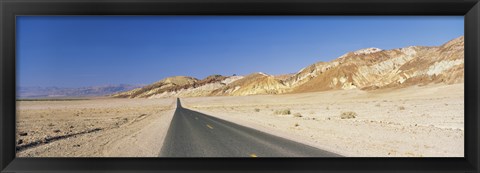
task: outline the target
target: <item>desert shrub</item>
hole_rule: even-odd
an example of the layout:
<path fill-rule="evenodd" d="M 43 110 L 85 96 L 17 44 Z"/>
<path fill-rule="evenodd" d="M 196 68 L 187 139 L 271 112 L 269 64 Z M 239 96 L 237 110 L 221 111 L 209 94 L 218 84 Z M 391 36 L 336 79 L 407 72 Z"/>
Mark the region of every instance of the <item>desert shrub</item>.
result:
<path fill-rule="evenodd" d="M 297 123 L 295 123 L 294 126 L 296 127 L 301 126 Z"/>
<path fill-rule="evenodd" d="M 274 114 L 279 115 L 290 115 L 291 113 L 290 109 L 284 109 L 280 110 L 276 110 L 274 113 Z"/>
<path fill-rule="evenodd" d="M 399 109 L 400 110 L 404 110 L 407 109 L 403 106 L 400 106 Z"/>
<path fill-rule="evenodd" d="M 292 116 L 297 117 L 301 117 L 303 116 L 299 113 L 296 113 Z"/>
<path fill-rule="evenodd" d="M 358 113 L 352 112 L 343 112 L 340 117 L 342 119 L 349 119 L 356 118 L 357 114 Z"/>
<path fill-rule="evenodd" d="M 259 108 L 255 108 L 254 111 L 256 112 L 260 112 L 260 109 Z"/>
<path fill-rule="evenodd" d="M 29 134 L 26 132 L 20 132 L 19 135 L 22 136 L 27 136 Z"/>

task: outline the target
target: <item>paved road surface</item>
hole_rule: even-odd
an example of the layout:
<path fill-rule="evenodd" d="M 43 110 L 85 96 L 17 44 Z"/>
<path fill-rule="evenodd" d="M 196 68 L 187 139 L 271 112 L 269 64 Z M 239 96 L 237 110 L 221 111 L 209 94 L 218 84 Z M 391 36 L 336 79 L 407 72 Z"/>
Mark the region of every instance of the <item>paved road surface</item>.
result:
<path fill-rule="evenodd" d="M 279 137 L 223 120 L 181 107 L 180 99 L 177 99 L 177 107 L 162 148 L 160 154 L 161 157 L 339 157 L 339 155 L 312 147 Z"/>

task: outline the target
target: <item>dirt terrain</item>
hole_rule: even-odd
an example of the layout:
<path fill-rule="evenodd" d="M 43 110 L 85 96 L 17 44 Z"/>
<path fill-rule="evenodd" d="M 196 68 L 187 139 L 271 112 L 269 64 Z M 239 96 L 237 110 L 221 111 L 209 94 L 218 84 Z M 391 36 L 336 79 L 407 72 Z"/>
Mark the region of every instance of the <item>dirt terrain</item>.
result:
<path fill-rule="evenodd" d="M 17 101 L 17 156 L 22 157 L 106 157 L 136 156 L 153 157 L 157 156 L 162 146 L 163 140 L 173 115 L 175 99 L 96 99 L 92 100 L 52 101 Z"/>
<path fill-rule="evenodd" d="M 182 100 L 184 107 L 272 134 L 303 143 L 322 149 L 346 156 L 362 157 L 464 157 L 464 84 L 455 84 L 453 85 L 431 85 L 420 87 L 416 86 L 402 89 L 392 89 L 373 91 L 349 90 L 342 90 L 323 92 L 296 94 L 252 96 L 187 98 Z"/>
<path fill-rule="evenodd" d="M 463 157 L 464 149 L 464 84 L 442 85 L 433 85 L 415 86 L 398 89 L 384 89 L 372 91 L 365 91 L 357 89 L 280 95 L 232 96 L 201 97 L 181 98 L 183 107 L 190 109 L 245 126 L 345 156 L 360 157 Z M 174 113 L 175 98 L 155 99 L 111 99 L 103 99 L 60 101 L 17 101 L 17 156 L 22 157 L 157 157 L 160 151 Z"/>

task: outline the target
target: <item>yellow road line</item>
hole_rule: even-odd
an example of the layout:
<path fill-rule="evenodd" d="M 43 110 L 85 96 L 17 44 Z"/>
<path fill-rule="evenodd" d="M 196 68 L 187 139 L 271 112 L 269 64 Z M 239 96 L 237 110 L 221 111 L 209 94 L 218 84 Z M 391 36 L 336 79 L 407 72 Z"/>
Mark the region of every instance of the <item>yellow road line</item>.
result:
<path fill-rule="evenodd" d="M 257 155 L 253 153 L 249 155 L 252 157 L 257 157 Z"/>
<path fill-rule="evenodd" d="M 207 124 L 206 126 L 211 129 L 213 129 L 213 127 Z"/>

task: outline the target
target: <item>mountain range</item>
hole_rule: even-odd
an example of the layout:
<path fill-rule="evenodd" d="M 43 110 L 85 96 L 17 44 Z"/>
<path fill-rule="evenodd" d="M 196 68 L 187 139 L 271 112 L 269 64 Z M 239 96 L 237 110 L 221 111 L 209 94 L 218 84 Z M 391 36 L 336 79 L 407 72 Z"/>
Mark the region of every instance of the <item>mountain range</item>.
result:
<path fill-rule="evenodd" d="M 387 50 L 376 48 L 368 48 L 349 52 L 329 62 L 318 62 L 306 67 L 295 73 L 276 76 L 258 72 L 243 76 L 232 76 L 212 75 L 200 80 L 192 77 L 184 76 L 169 77 L 143 87 L 110 95 L 117 98 L 152 98 L 175 97 L 216 96 L 237 96 L 267 94 L 277 94 L 311 92 L 333 90 L 346 90 L 350 89 L 373 90 L 385 88 L 398 88 L 416 85 L 424 85 L 436 83 L 447 84 L 460 83 L 464 81 L 464 37 L 460 36 L 440 46 L 416 46 Z"/>
<path fill-rule="evenodd" d="M 108 95 L 141 87 L 144 85 L 136 85 L 120 84 L 118 85 L 106 85 L 102 86 L 80 87 L 77 88 L 71 87 L 19 87 L 17 90 L 17 98 L 25 99 L 26 98 L 71 98 L 82 97 L 103 96 Z"/>

